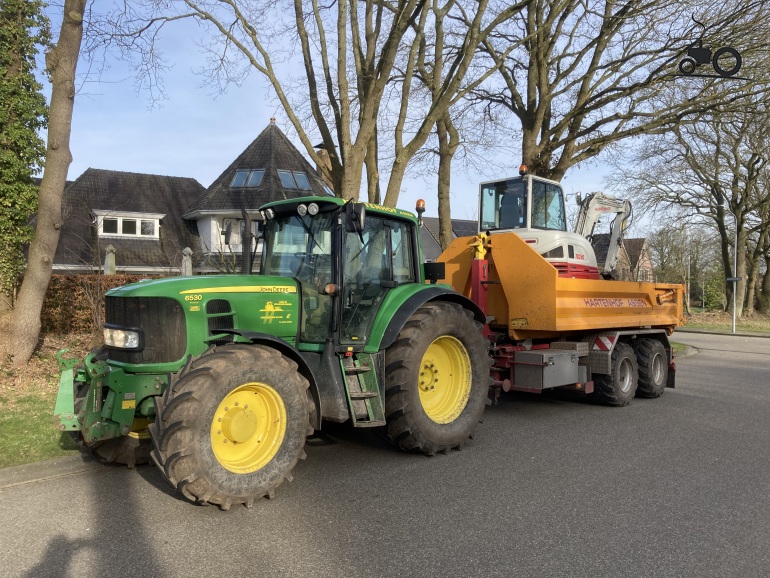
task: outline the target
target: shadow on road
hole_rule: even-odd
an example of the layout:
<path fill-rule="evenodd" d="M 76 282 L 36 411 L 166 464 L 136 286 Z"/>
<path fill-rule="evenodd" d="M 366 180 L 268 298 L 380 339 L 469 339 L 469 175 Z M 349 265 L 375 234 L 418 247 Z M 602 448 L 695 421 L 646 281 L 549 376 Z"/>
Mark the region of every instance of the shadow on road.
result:
<path fill-rule="evenodd" d="M 115 470 L 121 469 L 125 475 L 110 475 L 112 468 L 105 469 L 105 475 L 89 475 L 90 485 L 83 485 L 83 494 L 70 497 L 72 509 L 84 508 L 93 513 L 87 529 L 89 538 L 71 539 L 63 532 L 51 538 L 39 562 L 25 574 L 24 578 L 58 577 L 70 574 L 76 555 L 85 555 L 89 560 L 89 574 L 104 576 L 136 575 L 162 577 L 167 575 L 166 569 L 156 553 L 155 543 L 150 539 L 143 516 L 142 499 L 135 489 L 136 481 L 133 475 L 137 473 L 143 477 L 156 468 L 148 466 L 139 466 L 132 471 L 122 466 L 115 466 Z M 162 485 L 151 482 L 156 488 Z"/>

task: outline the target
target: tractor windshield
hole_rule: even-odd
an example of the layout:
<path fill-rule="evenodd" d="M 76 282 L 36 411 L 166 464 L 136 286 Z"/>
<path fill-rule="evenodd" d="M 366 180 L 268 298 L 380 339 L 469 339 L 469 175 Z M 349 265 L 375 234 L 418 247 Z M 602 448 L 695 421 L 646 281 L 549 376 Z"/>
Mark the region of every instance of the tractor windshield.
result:
<path fill-rule="evenodd" d="M 302 319 L 300 329 L 300 336 L 303 341 L 321 343 L 329 336 L 332 307 L 331 297 L 325 293 L 324 287 L 332 281 L 332 229 L 337 211 L 328 211 L 312 216 L 307 213 L 303 216 L 296 214 L 279 216 L 269 221 L 266 230 L 266 245 L 262 272 L 267 275 L 276 275 L 296 278 L 300 286 Z"/>
<path fill-rule="evenodd" d="M 332 233 L 334 213 L 327 212 L 311 216 L 307 214 L 301 217 L 296 214 L 281 216 L 269 221 L 266 232 L 265 258 L 262 272 L 267 275 L 290 276 L 306 280 L 315 275 L 320 264 L 324 264 L 330 276 Z M 323 283 L 329 283 L 332 279 L 326 278 Z"/>

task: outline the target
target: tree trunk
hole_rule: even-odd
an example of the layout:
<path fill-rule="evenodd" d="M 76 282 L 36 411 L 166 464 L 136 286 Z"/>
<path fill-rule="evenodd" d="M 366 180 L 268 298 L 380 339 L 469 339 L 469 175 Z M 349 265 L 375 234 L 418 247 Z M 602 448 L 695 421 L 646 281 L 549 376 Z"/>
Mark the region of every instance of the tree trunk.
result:
<path fill-rule="evenodd" d="M 62 221 L 61 205 L 69 166 L 72 160 L 69 144 L 75 93 L 75 75 L 83 31 L 83 17 L 87 0 L 65 0 L 63 21 L 57 45 L 46 55 L 46 64 L 51 77 L 52 88 L 45 169 L 41 184 L 35 234 L 29 249 L 28 262 L 22 285 L 13 311 L 5 315 L 0 322 L 0 355 L 4 359 L 12 355 L 14 366 L 22 366 L 28 362 L 37 345 L 40 331 L 42 305 L 52 272 L 52 262 L 58 243 Z"/>
<path fill-rule="evenodd" d="M 440 231 L 440 236 L 439 240 L 442 250 L 446 249 L 453 240 L 453 233 L 451 219 L 450 193 L 451 189 L 451 166 L 454 155 L 459 145 L 459 135 L 448 114 L 437 122 L 437 131 L 439 150 L 438 183 L 438 208 Z"/>
<path fill-rule="evenodd" d="M 761 287 L 761 292 L 758 298 L 759 310 L 761 313 L 770 314 L 770 270 L 766 270 L 763 276 Z"/>
<path fill-rule="evenodd" d="M 377 130 L 375 133 L 368 146 L 365 164 L 366 166 L 367 180 L 368 202 L 372 204 L 381 205 L 381 200 L 380 186 L 379 182 L 380 178 L 378 167 L 378 149 Z"/>

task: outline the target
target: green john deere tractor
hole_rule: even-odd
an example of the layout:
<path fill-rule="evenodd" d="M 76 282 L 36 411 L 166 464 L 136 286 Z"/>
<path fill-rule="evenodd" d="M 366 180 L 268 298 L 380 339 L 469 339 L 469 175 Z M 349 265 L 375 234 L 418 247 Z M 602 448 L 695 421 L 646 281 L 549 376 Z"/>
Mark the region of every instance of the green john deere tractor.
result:
<path fill-rule="evenodd" d="M 98 460 L 132 465 L 153 459 L 173 486 L 191 501 L 227 509 L 238 502 L 250 506 L 256 499 L 273 493 L 303 456 L 306 437 L 326 421 L 351 422 L 356 427 L 382 427 L 399 448 L 431 455 L 459 447 L 471 436 L 482 415 L 488 393 L 490 358 L 480 329 L 485 317 L 471 301 L 443 285 L 425 283 L 443 276 L 434 264 L 422 264 L 417 219 L 406 211 L 327 198 L 313 197 L 267 204 L 261 211 L 264 221 L 260 273 L 250 275 L 252 255 L 245 251 L 243 274 L 170 278 L 140 282 L 109 291 L 105 301 L 104 344 L 81 361 L 58 356 L 62 374 L 54 419 L 60 430 L 69 432 Z"/>

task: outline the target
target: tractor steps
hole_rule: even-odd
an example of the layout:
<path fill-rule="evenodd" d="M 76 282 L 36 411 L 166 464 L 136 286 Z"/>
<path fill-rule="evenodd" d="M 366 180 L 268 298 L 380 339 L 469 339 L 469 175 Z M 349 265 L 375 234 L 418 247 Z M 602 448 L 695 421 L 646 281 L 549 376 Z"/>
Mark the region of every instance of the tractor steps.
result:
<path fill-rule="evenodd" d="M 345 382 L 345 386 L 350 412 L 354 427 L 377 427 L 385 425 L 384 404 L 380 388 L 377 371 L 372 371 L 375 367 L 375 360 L 372 354 L 357 353 L 354 357 L 343 357 L 340 361 Z"/>

